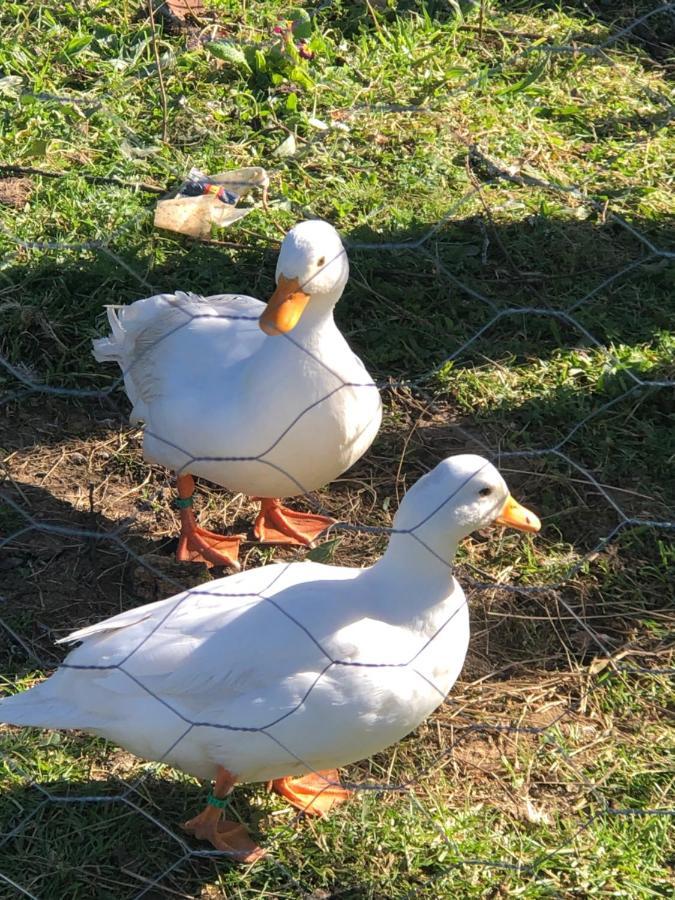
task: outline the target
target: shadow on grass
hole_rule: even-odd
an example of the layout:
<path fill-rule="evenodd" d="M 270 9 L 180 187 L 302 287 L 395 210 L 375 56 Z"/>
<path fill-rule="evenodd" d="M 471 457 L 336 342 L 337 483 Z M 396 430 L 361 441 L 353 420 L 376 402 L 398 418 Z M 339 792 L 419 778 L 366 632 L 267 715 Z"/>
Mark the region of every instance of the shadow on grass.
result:
<path fill-rule="evenodd" d="M 486 7 L 483 22 L 484 29 L 483 42 L 491 40 L 493 32 L 501 32 L 504 27 L 500 14 L 528 15 L 545 18 L 549 12 L 557 13 L 562 10 L 568 14 L 587 21 L 589 26 L 605 25 L 609 37 L 623 29 L 630 28 L 615 44 L 619 47 L 638 47 L 669 77 L 673 71 L 670 63 L 675 38 L 675 11 L 661 8 L 668 5 L 662 0 L 563 0 L 496 0 Z M 317 4 L 316 10 L 320 21 L 328 23 L 346 37 L 353 37 L 361 31 L 377 31 L 380 22 L 393 22 L 399 18 L 420 14 L 420 5 L 414 0 L 402 0 L 393 6 L 378 5 L 374 8 L 362 0 L 339 0 L 339 2 Z M 460 0 L 459 4 L 452 4 L 444 0 L 428 0 L 424 5 L 424 12 L 431 20 L 441 23 L 458 20 L 458 5 L 463 18 L 459 19 L 459 27 L 476 31 L 475 41 L 478 45 L 479 0 Z M 544 36 L 533 30 L 532 20 L 524 26 L 509 24 L 506 33 L 516 38 L 520 32 L 531 43 Z M 586 30 L 565 35 L 565 43 L 585 45 L 602 42 Z M 632 24 L 644 16 L 648 17 L 630 29 Z"/>
<path fill-rule="evenodd" d="M 200 896 L 200 886 L 217 881 L 219 873 L 238 882 L 247 869 L 221 855 L 207 856 L 213 849 L 208 842 L 199 841 L 182 831 L 182 823 L 198 813 L 205 805 L 207 789 L 190 782 L 177 782 L 137 770 L 132 776 L 91 780 L 70 777 L 59 780 L 39 779 L 39 787 L 24 784 L 4 790 L 0 802 L 0 845 L 3 849 L 1 872 L 42 900 L 61 900 L 66 897 L 85 896 L 95 881 L 97 896 L 132 898 L 141 895 L 159 900 L 179 891 L 179 896 Z M 43 766 L 79 766 L 78 755 L 102 751 L 102 742 L 81 747 L 82 739 L 31 730 L 23 733 L 5 732 L 7 749 L 17 751 L 16 764 L 20 765 L 22 744 L 29 743 L 31 753 L 41 756 Z M 244 822 L 256 839 L 265 844 L 262 806 L 250 804 L 251 797 L 258 789 L 238 788 L 233 798 L 230 817 Z M 271 881 L 282 889 L 287 879 L 282 868 L 271 861 L 263 861 L 246 874 L 246 881 L 260 888 Z M 205 852 L 206 856 L 186 858 L 190 851 Z M 44 745 L 45 737 L 48 744 L 36 753 L 36 743 Z M 0 877 L 0 896 L 7 896 Z M 115 758 L 124 760 L 125 755 L 114 751 Z"/>
<path fill-rule="evenodd" d="M 414 245 L 434 227 L 425 221 L 385 232 L 360 227 L 345 236 L 352 245 L 407 242 L 410 246 L 391 250 L 351 248 L 352 279 L 336 313 L 340 325 L 371 371 L 385 377 L 425 373 L 459 350 L 504 309 L 532 309 L 502 317 L 455 359 L 455 367 L 425 386 L 435 397 L 426 412 L 389 400 L 392 421 L 358 471 L 366 482 L 374 468 L 387 496 L 397 495 L 397 469 L 404 459 L 407 482 L 450 453 L 519 450 L 553 447 L 583 420 L 632 386 L 631 377 L 672 377 L 672 371 L 641 358 L 624 360 L 616 373 L 607 369 L 604 357 L 580 377 L 576 360 L 564 356 L 568 351 L 587 356 L 596 348 L 580 330 L 551 312 L 567 310 L 599 340 L 601 354 L 620 344 L 653 346 L 673 319 L 672 262 L 651 258 L 642 243 L 614 222 L 560 219 L 543 210 L 514 224 L 474 217 L 447 222 L 421 246 Z M 115 484 L 115 516 L 111 519 L 56 498 L 52 484 L 41 488 L 59 457 L 39 458 L 46 447 L 76 450 L 78 441 L 106 441 L 128 407 L 126 399 L 48 400 L 38 394 L 15 406 L 0 435 L 6 453 L 29 448 L 35 459 L 23 476 L 16 470 L 13 499 L 38 518 L 78 529 L 111 532 L 127 517 L 133 524 L 122 535 L 124 545 L 34 531 L 5 547 L 4 592 L 14 597 L 9 613 L 11 626 L 51 660 L 52 629 L 58 637 L 80 625 L 162 597 L 206 579 L 205 571 L 172 563 L 173 542 L 149 537 L 163 520 L 167 534 L 173 528 L 150 503 L 127 498 L 147 475 L 136 440 L 96 472 L 89 471 L 85 459 L 66 462 L 59 492 L 85 495 L 90 481 Z M 103 332 L 101 305 L 143 297 L 130 273 L 102 255 L 74 265 L 48 261 L 4 270 L 16 307 L 7 311 L 4 350 L 39 382 L 106 387 L 118 373 L 112 366 L 108 378 L 90 357 L 89 338 Z M 660 519 L 667 514 L 670 412 L 665 391 L 632 395 L 590 421 L 565 448 L 631 516 Z M 558 538 L 577 550 L 588 551 L 617 524 L 619 516 L 593 483 L 557 460 L 503 461 L 521 501 L 531 503 Z M 276 251 L 260 247 L 228 252 L 213 246 L 162 238 L 162 263 L 148 271 L 141 245 L 119 250 L 126 263 L 160 288 L 186 288 L 207 293 L 246 285 L 264 297 L 272 288 Z M 634 222 L 656 246 L 671 247 L 670 223 Z M 507 390 L 511 373 L 524 380 L 529 369 L 535 374 L 536 391 Z M 159 508 L 171 499 L 170 479 L 151 482 Z M 16 514 L 5 505 L 5 535 L 23 527 Z M 152 563 L 139 582 L 142 567 L 124 547 Z M 640 264 L 610 284 L 606 281 L 632 261 Z M 547 384 L 546 362 L 563 373 Z M 495 385 L 481 381 L 483 369 L 497 374 Z M 545 578 L 554 582 L 562 569 L 557 565 Z M 471 395 L 488 399 L 470 410 Z M 234 531 L 251 523 L 229 522 Z M 363 564 L 357 553 L 346 564 Z"/>
<path fill-rule="evenodd" d="M 131 607 L 163 598 L 209 580 L 206 566 L 177 563 L 174 558 L 176 539 L 152 539 L 149 513 L 124 515 L 124 503 L 120 504 L 117 518 L 111 519 L 99 512 L 83 510 L 33 482 L 13 479 L 0 487 L 0 531 L 4 539 L 0 554 L 3 601 L 0 605 L 0 618 L 10 626 L 13 634 L 0 627 L 0 646 L 4 645 L 5 670 L 20 674 L 38 665 L 51 667 L 63 659 L 64 651 L 54 646 L 54 641 L 81 625 L 101 620 Z M 77 469 L 66 466 L 60 489 L 70 487 Z"/>
<path fill-rule="evenodd" d="M 508 204 L 510 216 L 519 207 L 522 218 L 516 222 L 501 223 L 499 206 L 490 218 L 472 216 L 440 224 L 420 221 L 385 231 L 361 226 L 342 236 L 348 241 L 352 276 L 336 312 L 337 323 L 372 372 L 378 377 L 421 375 L 450 356 L 472 361 L 471 349 L 463 347 L 497 315 L 503 315 L 492 332 L 491 359 L 546 357 L 561 347 L 587 345 L 586 328 L 600 344 L 645 342 L 671 325 L 673 311 L 673 262 L 651 254 L 649 248 L 615 221 L 601 221 L 593 211 L 581 211 L 588 218 L 580 222 L 578 204 L 559 198 L 533 209 L 516 192 Z M 167 238 L 161 238 L 161 263 L 148 268 L 146 238 L 138 235 L 138 242 L 114 250 L 129 269 L 148 280 L 146 287 L 116 261 L 101 253 L 76 262 L 46 259 L 5 269 L 3 327 L 0 350 L 28 381 L 88 389 L 105 388 L 120 376 L 117 367 L 97 365 L 91 355 L 90 340 L 108 331 L 103 305 L 125 303 L 163 291 L 188 290 L 207 295 L 236 290 L 265 299 L 273 289 L 277 249 L 262 245 L 231 249 Z M 675 246 L 673 219 L 660 221 L 634 220 L 630 224 L 658 248 L 670 250 Z M 24 390 L 19 380 L 2 370 L 0 384 L 4 391 Z M 404 245 L 393 249 L 377 248 L 391 242 Z M 525 311 L 506 315 L 511 308 Z"/>
<path fill-rule="evenodd" d="M 195 785 L 136 771 L 135 776 L 90 780 L 83 776 L 41 781 L 39 787 L 24 783 L 5 790 L 0 798 L 1 897 L 16 896 L 4 891 L 3 874 L 41 900 L 91 896 L 130 900 L 143 896 L 155 900 L 172 897 L 209 898 L 266 896 L 287 900 L 368 900 L 385 895 L 373 874 L 358 867 L 363 849 L 355 845 L 352 858 L 340 840 L 357 840 L 366 823 L 349 823 L 345 837 L 338 822 L 344 815 L 334 814 L 336 829 L 326 828 L 317 841 L 315 829 L 290 813 L 280 822 L 272 812 L 261 786 L 237 788 L 226 816 L 243 823 L 269 855 L 251 867 L 238 864 L 182 831 L 181 824 L 203 808 L 207 791 Z M 427 883 L 430 876 L 441 876 L 446 868 L 433 851 L 417 862 L 415 870 L 392 857 L 386 869 L 400 865 L 405 882 L 395 896 L 409 896 L 406 888 Z M 64 739 L 60 757 L 58 735 L 48 735 L 52 757 L 45 762 L 70 766 L 79 764 L 78 754 L 92 753 L 91 745 L 78 746 L 82 737 Z M 19 754 L 25 734 L 8 733 Z M 22 751 L 35 755 L 35 741 Z M 379 824 L 388 829 L 387 809 Z M 43 733 L 33 732 L 39 744 Z"/>
<path fill-rule="evenodd" d="M 552 448 L 583 420 L 633 386 L 631 375 L 646 379 L 674 377 L 660 342 L 675 314 L 672 261 L 651 257 L 645 245 L 614 221 L 563 219 L 544 209 L 517 222 L 501 223 L 498 210 L 490 220 L 477 216 L 446 222 L 422 245 L 418 244 L 438 223 L 419 222 L 387 231 L 361 227 L 347 234 L 353 276 L 336 312 L 339 325 L 372 373 L 382 378 L 422 375 L 451 357 L 454 367 L 425 387 L 440 390 L 444 403 L 431 417 L 463 426 L 464 444 L 452 441 L 453 452 L 479 449 L 483 440 L 494 451 Z M 34 381 L 105 390 L 119 376 L 117 367 L 97 365 L 90 355 L 90 338 L 107 330 L 101 306 L 107 302 L 128 302 L 144 294 L 130 273 L 101 254 L 72 264 L 48 260 L 5 270 L 10 308 L 5 311 L 3 349 Z M 663 467 L 669 417 L 666 392 L 640 390 L 590 422 L 567 447 L 602 482 L 651 496 L 669 482 Z M 261 246 L 232 250 L 157 236 L 161 243 L 162 263 L 148 270 L 143 245 L 118 249 L 129 268 L 142 273 L 159 289 L 186 288 L 206 293 L 246 286 L 250 292 L 265 297 L 272 290 L 276 249 Z M 127 415 L 128 403 L 120 391 L 107 398 L 50 400 L 37 393 L 15 405 L 0 434 L 0 442 L 7 452 L 34 447 L 38 457 L 42 448 L 90 437 L 104 439 Z M 135 446 L 108 465 L 104 471 L 139 484 L 147 472 Z M 656 247 L 672 248 L 674 236 L 670 221 L 633 223 Z M 587 520 L 577 531 L 578 516 L 567 521 L 572 544 L 589 531 Z M 409 421 L 403 418 L 393 429 L 404 453 Z M 439 440 L 430 465 L 447 455 L 450 448 Z M 379 465 L 397 467 L 399 457 L 385 452 Z M 606 522 L 607 503 L 602 501 L 603 515 L 591 532 L 597 536 Z M 650 506 L 652 518 L 664 515 L 662 497 Z M 529 370 L 537 383 L 527 394 L 523 387 Z M 615 371 L 606 357 L 622 347 Z M 16 380 L 6 377 L 5 390 L 23 389 Z M 472 393 L 485 400 L 470 413 Z M 405 244 L 396 250 L 376 249 L 389 242 Z M 90 477 L 82 468 L 80 489 Z M 629 503 L 642 516 L 647 507 Z M 494 384 L 484 377 L 486 370 L 494 373 Z M 598 500 L 591 486 L 591 507 Z"/>
<path fill-rule="evenodd" d="M 675 10 L 665 8 L 667 4 L 661 0 L 605 0 L 553 0 L 497 0 L 492 8 L 524 14 L 542 15 L 548 10 L 557 11 L 561 9 L 570 14 L 588 19 L 589 25 L 599 23 L 607 27 L 611 34 L 627 28 L 644 16 L 649 16 L 621 37 L 618 46 L 638 46 L 660 67 L 670 60 L 675 39 Z M 583 32 L 571 35 L 568 42 L 588 43 L 588 35 Z M 666 73 L 673 71 L 666 67 Z"/>

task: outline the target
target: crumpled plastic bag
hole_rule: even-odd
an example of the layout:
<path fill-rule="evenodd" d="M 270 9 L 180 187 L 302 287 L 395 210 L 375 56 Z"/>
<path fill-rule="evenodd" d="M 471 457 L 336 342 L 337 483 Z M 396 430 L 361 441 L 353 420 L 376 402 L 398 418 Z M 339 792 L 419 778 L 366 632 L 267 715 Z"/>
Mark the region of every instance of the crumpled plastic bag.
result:
<path fill-rule="evenodd" d="M 155 227 L 181 233 L 197 239 L 210 238 L 211 226 L 225 227 L 247 215 L 253 207 L 236 208 L 238 201 L 257 187 L 262 190 L 263 207 L 267 209 L 267 191 L 269 184 L 269 176 L 263 167 L 247 167 L 231 170 L 210 176 L 195 168 L 191 169 L 187 179 L 172 198 L 160 200 L 156 208 L 154 222 Z"/>

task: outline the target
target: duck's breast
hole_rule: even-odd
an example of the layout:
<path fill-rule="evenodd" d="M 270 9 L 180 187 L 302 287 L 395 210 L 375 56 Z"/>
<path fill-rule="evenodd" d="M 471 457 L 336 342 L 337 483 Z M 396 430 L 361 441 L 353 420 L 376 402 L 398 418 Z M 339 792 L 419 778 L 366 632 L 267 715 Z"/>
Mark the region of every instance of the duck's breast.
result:
<path fill-rule="evenodd" d="M 379 392 L 365 369 L 336 330 L 339 340 L 332 343 L 331 366 L 324 364 L 321 357 L 284 338 L 269 338 L 249 357 L 228 366 L 209 358 L 209 376 L 201 370 L 181 390 L 181 402 L 163 401 L 160 418 L 174 458 L 180 458 L 185 470 L 237 491 L 259 496 L 290 496 L 317 489 L 345 471 L 367 450 L 379 429 L 382 412 Z M 146 449 L 153 452 L 146 437 Z M 186 452 L 176 454 L 175 446 Z M 157 459 L 157 440 L 153 450 Z"/>
<path fill-rule="evenodd" d="M 421 628 L 365 616 L 356 607 L 348 614 L 349 597 L 346 593 L 333 598 L 341 613 L 325 611 L 322 630 L 320 606 L 314 614 L 310 607 L 301 603 L 294 607 L 294 612 L 310 633 L 319 637 L 327 654 L 325 671 L 305 674 L 303 701 L 291 714 L 272 725 L 263 740 L 256 739 L 247 749 L 249 763 L 243 769 L 246 780 L 259 780 L 342 766 L 367 758 L 396 743 L 411 732 L 442 703 L 462 669 L 469 640 L 469 621 L 466 600 L 460 586 L 454 581 L 452 592 L 427 615 Z M 346 624 L 336 630 L 330 626 L 331 618 L 340 616 Z M 269 742 L 276 742 L 281 754 L 270 754 Z M 360 580 L 358 591 L 369 584 L 367 577 Z M 261 755 L 257 760 L 252 749 L 257 747 Z M 366 607 L 370 598 L 366 594 L 362 599 Z"/>

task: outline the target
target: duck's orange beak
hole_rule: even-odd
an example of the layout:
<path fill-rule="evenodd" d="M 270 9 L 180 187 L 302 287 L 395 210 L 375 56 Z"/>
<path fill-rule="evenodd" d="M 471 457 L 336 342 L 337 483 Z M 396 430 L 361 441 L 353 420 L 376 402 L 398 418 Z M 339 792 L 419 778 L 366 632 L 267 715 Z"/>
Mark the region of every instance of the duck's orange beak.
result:
<path fill-rule="evenodd" d="M 533 513 L 518 503 L 513 497 L 509 495 L 499 515 L 494 521 L 498 524 L 509 526 L 523 531 L 537 533 L 541 527 L 541 523 L 538 517 Z"/>
<path fill-rule="evenodd" d="M 289 279 L 280 274 L 276 288 L 259 320 L 260 328 L 268 335 L 277 335 L 291 331 L 298 323 L 310 298 L 308 294 L 301 290 L 298 279 L 294 278 Z"/>

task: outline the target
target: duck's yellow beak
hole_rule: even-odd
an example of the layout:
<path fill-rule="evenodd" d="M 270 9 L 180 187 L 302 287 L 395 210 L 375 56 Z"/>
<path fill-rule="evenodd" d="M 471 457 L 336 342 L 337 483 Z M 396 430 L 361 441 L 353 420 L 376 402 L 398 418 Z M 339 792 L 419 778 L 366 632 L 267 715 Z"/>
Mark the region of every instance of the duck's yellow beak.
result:
<path fill-rule="evenodd" d="M 513 497 L 509 495 L 499 515 L 495 520 L 496 523 L 503 525 L 512 527 L 523 531 L 537 533 L 541 527 L 541 523 L 538 517 L 533 513 L 518 503 Z"/>
<path fill-rule="evenodd" d="M 289 279 L 280 274 L 277 287 L 267 304 L 266 308 L 260 317 L 259 322 L 260 328 L 268 335 L 277 335 L 291 331 L 298 323 L 310 298 L 308 294 L 304 293 L 301 289 L 297 278 Z"/>

